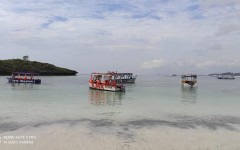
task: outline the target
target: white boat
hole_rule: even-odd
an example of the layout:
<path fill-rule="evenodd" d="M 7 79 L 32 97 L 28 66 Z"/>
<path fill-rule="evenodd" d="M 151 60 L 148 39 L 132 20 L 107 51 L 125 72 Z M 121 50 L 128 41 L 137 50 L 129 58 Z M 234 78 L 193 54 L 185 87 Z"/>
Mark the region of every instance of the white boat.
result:
<path fill-rule="evenodd" d="M 89 87 L 93 89 L 109 91 L 117 92 L 119 91 L 123 91 L 124 93 L 125 89 L 125 85 L 124 87 L 122 83 L 117 82 L 113 75 L 108 73 L 92 73 L 90 78 L 89 81 Z"/>
<path fill-rule="evenodd" d="M 118 83 L 135 83 L 135 81 L 137 77 L 137 75 L 133 75 L 133 73 L 124 73 L 112 72 L 108 71 L 110 72 L 106 73 L 112 75 L 117 82 Z"/>
<path fill-rule="evenodd" d="M 228 79 L 232 80 L 236 78 L 232 75 L 218 75 L 217 78 L 220 79 Z"/>
<path fill-rule="evenodd" d="M 175 74 L 169 74 L 169 77 L 174 77 L 178 75 Z"/>

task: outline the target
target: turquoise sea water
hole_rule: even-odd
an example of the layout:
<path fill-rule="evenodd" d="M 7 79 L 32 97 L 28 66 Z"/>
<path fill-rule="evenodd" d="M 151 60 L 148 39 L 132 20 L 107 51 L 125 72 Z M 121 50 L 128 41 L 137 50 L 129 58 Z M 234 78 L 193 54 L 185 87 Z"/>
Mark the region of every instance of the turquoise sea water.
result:
<path fill-rule="evenodd" d="M 193 130 L 197 133 L 200 132 L 199 128 L 206 129 L 207 133 L 219 131 L 230 131 L 239 134 L 240 118 L 240 77 L 233 80 L 219 80 L 215 78 L 207 76 L 199 76 L 197 87 L 182 87 L 180 84 L 180 76 L 172 77 L 156 75 L 139 75 L 135 84 L 127 84 L 125 93 L 117 93 L 106 91 L 101 91 L 89 89 L 88 84 L 89 75 L 80 75 L 68 77 L 41 77 L 42 81 L 42 85 L 22 84 L 11 84 L 7 83 L 6 77 L 0 77 L 0 135 L 7 135 L 16 133 L 21 130 L 21 134 L 34 130 L 32 133 L 39 131 L 39 127 L 48 127 L 49 125 L 68 124 L 72 125 L 76 128 L 83 128 L 98 127 L 98 131 L 92 132 L 113 131 L 107 134 L 114 136 L 123 135 L 133 139 L 134 135 L 133 131 L 139 132 L 135 130 L 150 128 L 148 131 L 154 131 L 154 128 L 168 128 L 169 131 L 177 129 L 179 132 Z M 237 144 L 232 143 L 224 146 L 235 146 L 234 149 L 239 148 Z M 131 149 L 132 144 L 128 141 L 129 143 L 127 147 Z M 207 145 L 204 149 L 212 146 Z M 70 129 L 68 127 L 61 130 Z M 152 149 L 157 149 L 157 147 L 152 147 Z M 148 138 L 149 142 L 153 141 Z M 225 136 L 223 134 L 218 136 Z"/>

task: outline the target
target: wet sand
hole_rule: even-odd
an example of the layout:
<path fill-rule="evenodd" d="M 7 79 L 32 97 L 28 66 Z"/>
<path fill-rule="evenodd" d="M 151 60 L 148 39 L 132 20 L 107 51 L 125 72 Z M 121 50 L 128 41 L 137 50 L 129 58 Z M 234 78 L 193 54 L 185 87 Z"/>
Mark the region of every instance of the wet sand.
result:
<path fill-rule="evenodd" d="M 138 150 L 157 150 L 161 149 L 168 150 L 225 150 L 236 150 L 240 149 L 240 133 L 238 129 L 238 125 L 231 125 L 232 128 L 226 128 L 222 126 L 216 126 L 216 128 L 210 128 L 202 126 L 196 126 L 192 128 L 172 127 L 159 125 L 155 125 L 147 123 L 147 125 L 142 122 L 144 121 L 132 121 L 124 124 L 112 122 L 107 120 L 103 121 L 84 120 L 83 122 L 75 121 L 75 123 L 67 121 L 61 121 L 57 123 L 40 124 L 32 126 L 27 126 L 20 129 L 1 133 L 1 137 L 8 135 L 9 136 L 36 136 L 36 139 L 32 140 L 33 144 L 0 144 L 1 150 L 43 150 L 41 149 L 50 150 L 64 150 L 68 149 L 75 150 Z"/>

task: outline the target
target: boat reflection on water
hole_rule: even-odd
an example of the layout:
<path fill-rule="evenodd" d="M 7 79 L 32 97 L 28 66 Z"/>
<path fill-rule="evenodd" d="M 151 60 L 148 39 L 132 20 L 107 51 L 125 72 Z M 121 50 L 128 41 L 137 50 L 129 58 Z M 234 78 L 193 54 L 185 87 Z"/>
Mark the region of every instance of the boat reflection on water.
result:
<path fill-rule="evenodd" d="M 31 90 L 39 88 L 38 87 L 38 85 L 32 84 L 26 84 L 14 83 L 10 83 L 9 86 L 10 84 L 14 91 L 15 90 L 20 90 L 18 91 L 25 90 Z"/>
<path fill-rule="evenodd" d="M 197 87 L 191 87 L 181 86 L 181 95 L 182 93 L 181 100 L 182 102 L 188 104 L 193 104 L 197 103 Z"/>
<path fill-rule="evenodd" d="M 102 91 L 101 90 L 89 89 L 89 100 L 92 105 L 109 105 L 113 106 L 117 105 L 121 105 L 122 98 L 123 100 L 125 96 L 125 93 L 121 92 Z"/>

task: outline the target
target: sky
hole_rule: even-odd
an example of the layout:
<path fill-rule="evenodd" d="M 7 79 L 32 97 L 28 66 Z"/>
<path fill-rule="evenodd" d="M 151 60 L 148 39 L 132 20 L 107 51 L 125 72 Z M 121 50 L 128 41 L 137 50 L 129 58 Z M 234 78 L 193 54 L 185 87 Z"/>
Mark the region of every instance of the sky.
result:
<path fill-rule="evenodd" d="M 57 66 L 69 68 L 77 71 L 81 74 L 96 72 L 118 71 L 119 72 L 132 72 L 136 74 L 169 74 L 173 73 L 180 74 L 192 73 L 205 74 L 219 72 L 240 72 L 240 0 L 40 0 L 0 0 L 0 59 L 8 59 L 21 58 L 27 54 L 31 60 L 50 63 Z"/>

